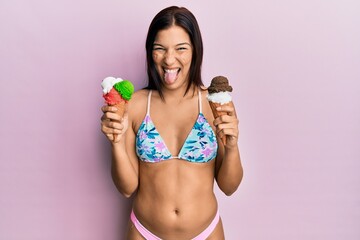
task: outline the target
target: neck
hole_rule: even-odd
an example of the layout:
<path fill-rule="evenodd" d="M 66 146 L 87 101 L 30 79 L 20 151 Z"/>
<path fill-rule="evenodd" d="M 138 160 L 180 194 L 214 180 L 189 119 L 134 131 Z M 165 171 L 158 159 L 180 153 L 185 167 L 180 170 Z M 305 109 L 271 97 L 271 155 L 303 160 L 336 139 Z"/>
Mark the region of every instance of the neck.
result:
<path fill-rule="evenodd" d="M 168 102 L 177 101 L 188 98 L 192 98 L 196 93 L 197 88 L 196 86 L 192 84 L 189 89 L 187 93 L 185 94 L 187 85 L 184 85 L 183 87 L 175 89 L 169 89 L 163 88 L 162 91 L 164 98 L 165 101 Z"/>

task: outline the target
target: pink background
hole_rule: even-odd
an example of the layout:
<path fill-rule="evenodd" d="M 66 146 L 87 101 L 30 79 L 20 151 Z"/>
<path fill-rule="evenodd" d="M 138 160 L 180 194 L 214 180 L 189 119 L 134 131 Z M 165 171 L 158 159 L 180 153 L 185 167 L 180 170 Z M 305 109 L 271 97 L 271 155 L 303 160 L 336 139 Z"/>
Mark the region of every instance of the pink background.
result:
<path fill-rule="evenodd" d="M 222 74 L 228 77 L 235 90 L 233 95 L 240 121 L 241 137 L 239 142 L 245 173 L 241 187 L 232 197 L 226 197 L 216 188 L 227 239 L 261 240 L 265 239 L 360 240 L 360 52 L 360 1 L 340 0 L 219 1 L 212 3 L 205 1 L 172 1 L 172 4 L 186 6 L 196 15 L 202 31 L 205 49 L 203 71 L 204 81 L 207 85 L 213 76 Z M 131 201 L 122 197 L 115 188 L 110 177 L 110 146 L 100 131 L 100 107 L 102 103 L 100 81 L 109 74 L 133 80 L 137 90 L 145 86 L 145 35 L 152 17 L 161 9 L 169 5 L 168 1 L 63 0 L 59 1 L 35 0 L 12 0 L 0 2 L 0 124 L 0 239 L 13 240 L 63 239 L 76 240 L 121 239 L 128 217 Z"/>

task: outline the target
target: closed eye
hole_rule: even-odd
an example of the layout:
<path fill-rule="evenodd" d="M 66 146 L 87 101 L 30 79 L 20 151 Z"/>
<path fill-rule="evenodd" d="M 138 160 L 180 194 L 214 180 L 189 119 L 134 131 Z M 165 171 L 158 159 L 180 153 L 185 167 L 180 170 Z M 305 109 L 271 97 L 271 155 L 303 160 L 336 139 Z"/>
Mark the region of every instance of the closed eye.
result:
<path fill-rule="evenodd" d="M 154 43 L 153 46 L 153 50 L 156 51 L 160 51 L 158 50 L 162 51 L 165 50 L 164 46 L 163 46 L 160 44 Z"/>

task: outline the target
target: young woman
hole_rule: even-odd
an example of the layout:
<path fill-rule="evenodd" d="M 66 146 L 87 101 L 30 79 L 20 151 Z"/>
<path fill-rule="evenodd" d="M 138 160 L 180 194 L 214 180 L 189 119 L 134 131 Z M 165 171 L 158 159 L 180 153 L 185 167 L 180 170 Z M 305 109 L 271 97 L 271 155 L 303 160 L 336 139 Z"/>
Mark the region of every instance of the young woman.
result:
<path fill-rule="evenodd" d="M 135 93 L 129 103 L 128 111 L 121 120 L 115 113 L 116 108 L 109 106 L 103 106 L 102 131 L 112 143 L 112 174 L 115 184 L 120 192 L 127 197 L 135 193 L 135 197 L 126 239 L 224 239 L 224 232 L 213 188 L 215 179 L 220 189 L 227 195 L 231 195 L 240 184 L 243 174 L 238 146 L 238 121 L 234 106 L 220 108 L 228 114 L 214 120 L 207 98 L 207 91 L 202 82 L 201 69 L 203 50 L 202 40 L 198 24 L 193 14 L 185 8 L 169 7 L 159 12 L 150 24 L 146 41 L 147 69 L 149 81 L 148 87 Z M 227 139 L 225 147 L 220 138 L 225 135 Z"/>

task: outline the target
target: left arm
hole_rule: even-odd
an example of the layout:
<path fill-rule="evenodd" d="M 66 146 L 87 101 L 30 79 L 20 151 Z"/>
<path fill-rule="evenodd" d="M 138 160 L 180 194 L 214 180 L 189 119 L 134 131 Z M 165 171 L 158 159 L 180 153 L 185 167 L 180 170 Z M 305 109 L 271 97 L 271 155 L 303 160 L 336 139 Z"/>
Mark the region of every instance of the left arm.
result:
<path fill-rule="evenodd" d="M 218 155 L 216 159 L 215 173 L 215 177 L 217 181 L 219 187 L 225 194 L 229 196 L 235 192 L 240 184 L 243 176 L 243 172 L 238 145 L 238 138 L 239 134 L 238 125 L 239 122 L 236 115 L 235 109 L 233 104 L 231 102 L 230 106 L 223 106 L 218 110 L 227 112 L 227 115 L 220 116 L 214 120 L 214 125 L 216 128 L 216 132 L 219 140 L 226 134 L 226 145 L 219 141 L 219 146 Z"/>

